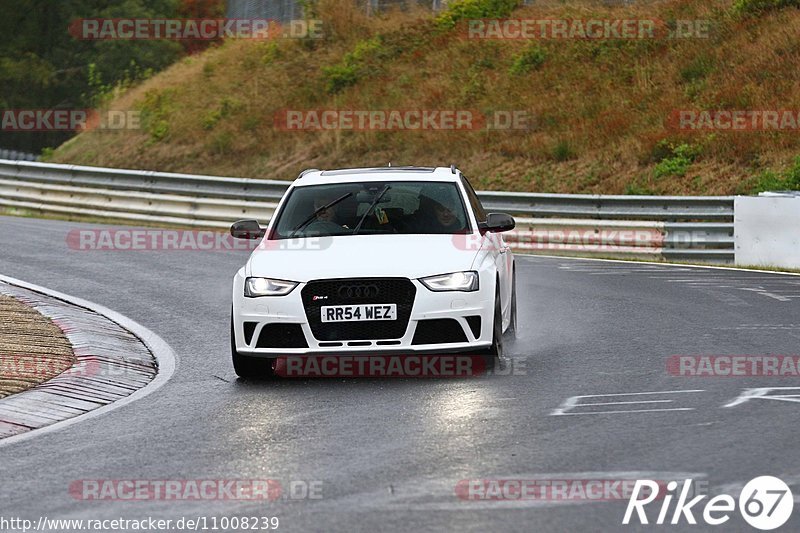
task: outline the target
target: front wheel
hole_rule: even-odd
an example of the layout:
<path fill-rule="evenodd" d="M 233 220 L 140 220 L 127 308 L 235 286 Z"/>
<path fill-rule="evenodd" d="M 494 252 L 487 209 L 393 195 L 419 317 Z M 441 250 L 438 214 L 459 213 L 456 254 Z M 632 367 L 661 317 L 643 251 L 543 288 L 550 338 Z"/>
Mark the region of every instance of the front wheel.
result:
<path fill-rule="evenodd" d="M 511 313 L 509 326 L 506 330 L 505 334 L 508 339 L 513 341 L 517 336 L 517 307 L 516 284 L 516 279 L 515 268 L 512 274 L 511 305 Z"/>
<path fill-rule="evenodd" d="M 492 344 L 483 356 L 486 364 L 486 371 L 494 370 L 499 364 L 504 353 L 502 321 L 502 312 L 498 285 L 495 298 L 494 311 Z"/>
<path fill-rule="evenodd" d="M 236 373 L 240 378 L 251 380 L 263 380 L 272 379 L 276 377 L 273 360 L 240 354 L 236 349 L 234 332 L 233 317 L 231 317 L 230 340 L 231 338 L 231 353 L 233 366 Z"/>

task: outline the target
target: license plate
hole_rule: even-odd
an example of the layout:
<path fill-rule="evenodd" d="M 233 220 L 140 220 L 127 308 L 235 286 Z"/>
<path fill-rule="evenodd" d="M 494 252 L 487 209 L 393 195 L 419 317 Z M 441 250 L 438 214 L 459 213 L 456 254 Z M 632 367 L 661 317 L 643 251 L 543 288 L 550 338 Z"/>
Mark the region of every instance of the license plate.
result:
<path fill-rule="evenodd" d="M 321 306 L 321 322 L 371 321 L 376 320 L 397 320 L 397 314 L 396 304 L 362 304 L 358 305 Z"/>

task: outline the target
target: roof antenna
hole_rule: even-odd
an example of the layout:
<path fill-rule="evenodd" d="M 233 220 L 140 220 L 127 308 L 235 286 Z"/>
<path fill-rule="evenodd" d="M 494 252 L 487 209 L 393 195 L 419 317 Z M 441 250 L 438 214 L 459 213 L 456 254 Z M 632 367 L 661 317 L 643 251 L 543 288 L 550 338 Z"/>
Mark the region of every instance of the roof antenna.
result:
<path fill-rule="evenodd" d="M 455 164 L 451 164 L 450 167 L 451 172 L 452 174 L 456 174 L 456 169 Z"/>
<path fill-rule="evenodd" d="M 392 167 L 391 161 L 389 161 L 388 166 L 388 167 Z"/>

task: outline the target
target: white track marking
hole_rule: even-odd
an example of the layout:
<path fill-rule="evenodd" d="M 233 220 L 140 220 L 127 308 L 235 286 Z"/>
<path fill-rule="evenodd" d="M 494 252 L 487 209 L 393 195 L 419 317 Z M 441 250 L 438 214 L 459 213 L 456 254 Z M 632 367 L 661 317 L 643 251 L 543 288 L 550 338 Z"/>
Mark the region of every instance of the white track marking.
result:
<path fill-rule="evenodd" d="M 566 262 L 571 261 L 578 262 L 582 261 L 593 262 L 614 263 L 622 265 L 634 265 L 639 266 L 652 264 L 654 268 L 665 267 L 674 267 L 674 270 L 684 269 L 693 270 L 701 269 L 723 271 L 744 272 L 759 273 L 778 276 L 787 276 L 800 277 L 800 273 L 786 272 L 778 272 L 765 270 L 718 266 L 704 265 L 689 265 L 677 263 L 667 263 L 661 262 L 643 263 L 639 261 L 634 261 L 618 259 L 584 258 L 548 255 L 544 254 L 523 254 L 515 251 L 516 257 L 529 259 L 533 263 L 538 258 L 558 259 Z"/>
<path fill-rule="evenodd" d="M 641 395 L 664 394 L 694 393 L 705 392 L 705 390 L 672 390 L 668 391 L 639 392 L 621 393 L 611 393 L 607 394 L 595 395 L 575 396 L 575 398 L 580 398 L 598 396 L 626 396 Z"/>
<path fill-rule="evenodd" d="M 583 415 L 617 414 L 628 413 L 656 412 L 665 411 L 681 411 L 694 410 L 694 408 L 673 407 L 654 409 L 628 410 L 594 411 L 589 411 L 571 412 L 582 407 L 604 406 L 611 405 L 630 405 L 660 403 L 673 403 L 672 399 L 629 401 L 613 402 L 581 403 L 581 399 L 592 398 L 606 398 L 673 394 L 706 392 L 703 390 L 695 390 L 683 390 L 619 393 L 573 396 L 568 398 L 557 408 L 550 413 L 550 416 Z"/>
<path fill-rule="evenodd" d="M 682 265 L 670 263 L 653 263 L 651 267 L 634 261 L 586 258 L 574 258 L 559 256 L 517 254 L 535 263 L 537 258 L 559 259 L 560 260 L 605 262 L 613 265 L 602 268 L 585 265 L 576 265 L 563 262 L 557 266 L 561 270 L 592 275 L 624 275 L 629 273 L 644 272 L 655 274 L 667 272 L 674 279 L 666 279 L 658 275 L 651 275 L 650 278 L 675 283 L 682 283 L 691 288 L 739 289 L 754 292 L 781 302 L 790 302 L 795 298 L 800 298 L 800 294 L 785 285 L 800 285 L 799 274 L 788 272 L 777 272 L 729 267 L 694 265 Z M 740 276 L 736 277 L 718 276 L 719 272 L 708 273 L 707 270 L 721 271 L 730 271 L 738 273 L 766 274 L 770 276 Z M 768 284 L 782 283 L 783 287 L 768 290 L 762 286 Z M 675 277 L 675 272 L 694 272 L 698 277 L 687 277 L 686 273 Z M 750 285 L 756 282 L 754 287 L 742 287 L 737 285 Z M 791 276 L 796 279 L 780 278 L 776 276 Z M 743 302 L 738 305 L 748 305 Z"/>
<path fill-rule="evenodd" d="M 723 406 L 727 408 L 740 405 L 750 400 L 757 399 L 780 401 L 795 403 L 800 403 L 800 387 L 764 387 L 762 388 L 754 388 L 744 389 L 736 399 Z M 797 391 L 797 394 L 768 395 L 772 391 Z"/>
<path fill-rule="evenodd" d="M 587 406 L 610 405 L 627 405 L 632 404 L 655 403 L 671 403 L 673 400 L 640 400 L 642 401 L 614 402 L 601 402 L 597 403 L 581 404 L 581 406 Z"/>
<path fill-rule="evenodd" d="M 662 409 L 652 409 L 630 410 L 617 410 L 597 412 L 576 412 L 553 414 L 550 416 L 574 416 L 595 415 L 618 414 L 641 413 L 663 412 L 676 411 L 691 411 L 696 409 L 694 408 L 664 408 Z"/>
<path fill-rule="evenodd" d="M 740 290 L 750 291 L 765 296 L 772 298 L 779 301 L 784 302 L 790 301 L 789 297 L 776 294 L 772 292 L 769 292 L 763 289 L 753 288 L 740 288 Z"/>

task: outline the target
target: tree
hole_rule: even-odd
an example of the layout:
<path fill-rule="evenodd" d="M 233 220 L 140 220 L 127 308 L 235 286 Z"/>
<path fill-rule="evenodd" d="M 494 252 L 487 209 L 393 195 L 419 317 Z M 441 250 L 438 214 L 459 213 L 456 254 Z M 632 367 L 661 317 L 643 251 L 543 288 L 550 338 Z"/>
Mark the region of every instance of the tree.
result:
<path fill-rule="evenodd" d="M 176 18 L 183 7 L 179 0 L 0 0 L 0 10 L 5 16 L 0 19 L 0 110 L 17 109 L 84 108 L 94 106 L 109 89 L 122 82 L 131 83 L 168 66 L 185 53 L 180 43 L 168 41 L 89 41 L 76 39 L 68 31 L 70 23 L 80 18 Z M 56 146 L 73 134 L 66 132 L 26 133 L 0 131 L 0 147 L 36 152 L 47 146 Z"/>

